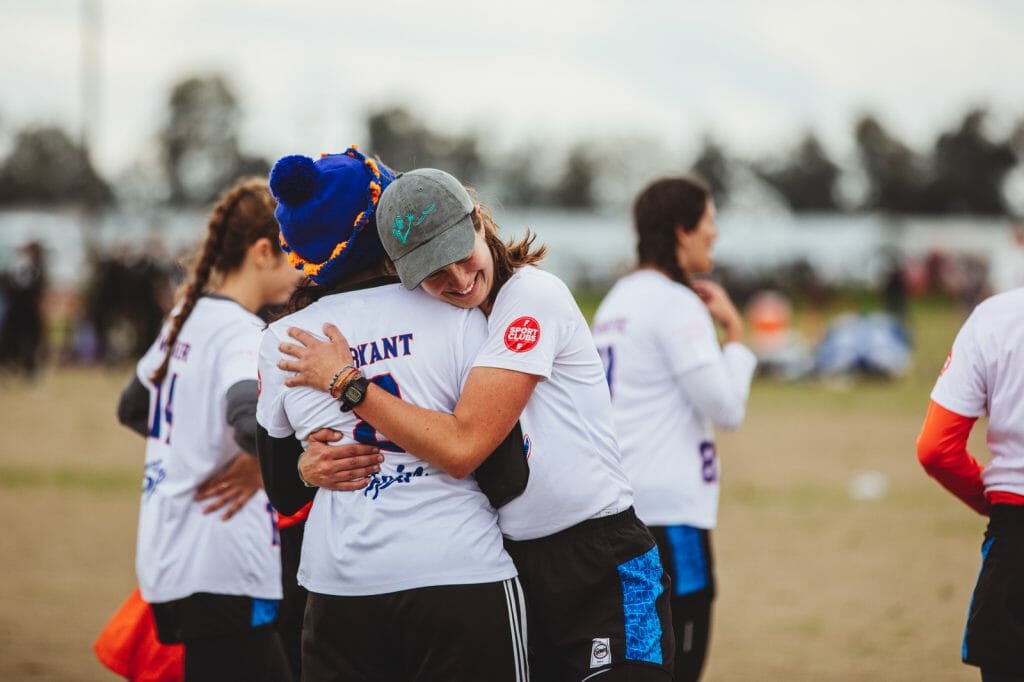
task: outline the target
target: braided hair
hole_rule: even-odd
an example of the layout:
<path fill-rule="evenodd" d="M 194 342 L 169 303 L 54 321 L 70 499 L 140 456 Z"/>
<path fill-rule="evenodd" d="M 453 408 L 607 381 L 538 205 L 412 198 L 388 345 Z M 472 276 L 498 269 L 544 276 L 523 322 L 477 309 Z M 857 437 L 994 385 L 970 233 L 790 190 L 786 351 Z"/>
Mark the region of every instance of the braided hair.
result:
<path fill-rule="evenodd" d="M 639 194 L 633 205 L 634 226 L 637 234 L 637 252 L 639 266 L 650 265 L 663 272 L 673 280 L 685 285 L 689 285 L 689 276 L 677 262 L 677 227 L 688 233 L 697 229 L 711 199 L 711 193 L 707 184 L 700 178 L 691 175 L 656 180 Z"/>
<path fill-rule="evenodd" d="M 249 246 L 261 238 L 266 238 L 276 245 L 278 241 L 278 226 L 274 216 L 276 205 L 265 178 L 251 177 L 242 179 L 224 192 L 212 210 L 208 221 L 206 236 L 181 297 L 181 303 L 161 344 L 165 352 L 164 360 L 149 379 L 157 385 L 164 379 L 173 350 L 182 328 L 192 312 L 198 300 L 206 291 L 213 276 L 227 274 L 239 268 L 244 261 Z"/>

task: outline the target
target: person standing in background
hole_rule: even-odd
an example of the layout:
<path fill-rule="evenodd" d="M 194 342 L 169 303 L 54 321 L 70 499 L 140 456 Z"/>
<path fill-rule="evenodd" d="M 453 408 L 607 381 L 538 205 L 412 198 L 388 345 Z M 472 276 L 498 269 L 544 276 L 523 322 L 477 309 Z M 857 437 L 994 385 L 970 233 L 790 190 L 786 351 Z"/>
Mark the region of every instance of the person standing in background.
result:
<path fill-rule="evenodd" d="M 46 268 L 42 244 L 32 241 L 22 246 L 11 269 L 4 278 L 6 306 L 0 327 L 0 359 L 21 371 L 30 379 L 35 377 L 44 358 L 44 329 L 42 303 L 46 288 Z"/>
<path fill-rule="evenodd" d="M 1024 368 L 1018 355 L 1024 344 L 1024 287 L 990 297 L 977 306 L 959 331 L 931 395 L 931 400 L 917 443 L 917 457 L 926 471 L 955 496 L 989 520 L 981 549 L 982 565 L 970 603 L 961 652 L 962 662 L 980 667 L 982 682 L 1008 682 L 1024 680 L 1024 584 L 1019 577 L 1024 573 L 1024 402 Z M 975 422 L 987 415 L 987 441 L 993 459 L 983 468 L 967 450 L 968 437 Z"/>
<path fill-rule="evenodd" d="M 736 429 L 741 424 L 756 363 L 755 355 L 742 344 L 743 321 L 723 287 L 706 280 L 693 280 L 690 276 L 708 274 L 713 266 L 711 251 L 717 236 L 714 205 L 708 186 L 694 177 L 658 179 L 639 194 L 632 209 L 637 237 L 638 269 L 617 282 L 599 306 L 593 322 L 594 339 L 603 358 L 612 399 L 614 421 L 624 467 L 634 487 L 636 514 L 652 529 L 662 561 L 673 580 L 671 605 L 675 639 L 675 680 L 699 680 L 708 645 L 715 584 L 710 532 L 716 523 L 719 489 L 719 468 L 714 439 L 714 428 Z M 719 345 L 716 324 L 725 336 L 725 347 Z"/>
<path fill-rule="evenodd" d="M 275 622 L 282 593 L 280 545 L 276 514 L 264 492 L 256 457 L 257 357 L 264 323 L 256 314 L 264 305 L 285 303 L 303 276 L 290 265 L 279 244 L 274 201 L 265 179 L 242 180 L 224 194 L 211 213 L 205 239 L 182 297 L 158 336 L 137 365 L 136 374 L 122 392 L 118 407 L 119 421 L 146 438 L 146 455 L 137 539 L 136 570 L 143 599 L 150 604 L 159 640 L 165 644 L 184 643 L 184 678 L 189 682 L 289 682 L 292 678 Z"/>

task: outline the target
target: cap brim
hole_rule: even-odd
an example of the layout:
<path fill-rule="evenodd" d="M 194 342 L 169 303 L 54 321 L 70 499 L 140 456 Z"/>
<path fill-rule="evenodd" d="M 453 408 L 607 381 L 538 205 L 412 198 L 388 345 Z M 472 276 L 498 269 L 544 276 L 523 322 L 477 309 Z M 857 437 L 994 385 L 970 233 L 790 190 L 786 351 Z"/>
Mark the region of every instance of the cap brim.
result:
<path fill-rule="evenodd" d="M 471 214 L 468 214 L 446 230 L 432 239 L 420 245 L 393 262 L 403 285 L 410 290 L 416 289 L 426 278 L 435 272 L 470 255 L 475 245 L 475 230 Z"/>

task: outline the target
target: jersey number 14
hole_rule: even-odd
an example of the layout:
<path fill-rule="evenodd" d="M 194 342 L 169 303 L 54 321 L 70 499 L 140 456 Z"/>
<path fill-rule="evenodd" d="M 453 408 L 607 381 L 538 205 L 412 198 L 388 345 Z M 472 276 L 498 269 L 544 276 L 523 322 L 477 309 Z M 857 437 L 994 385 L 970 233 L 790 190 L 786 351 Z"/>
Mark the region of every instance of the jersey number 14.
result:
<path fill-rule="evenodd" d="M 153 408 L 149 428 L 149 438 L 160 440 L 162 432 L 165 438 L 165 443 L 170 444 L 171 434 L 171 428 L 173 421 L 173 409 L 172 405 L 178 373 L 174 373 L 167 384 L 166 396 L 162 393 L 165 382 L 156 383 L 156 396 L 153 402 Z"/>

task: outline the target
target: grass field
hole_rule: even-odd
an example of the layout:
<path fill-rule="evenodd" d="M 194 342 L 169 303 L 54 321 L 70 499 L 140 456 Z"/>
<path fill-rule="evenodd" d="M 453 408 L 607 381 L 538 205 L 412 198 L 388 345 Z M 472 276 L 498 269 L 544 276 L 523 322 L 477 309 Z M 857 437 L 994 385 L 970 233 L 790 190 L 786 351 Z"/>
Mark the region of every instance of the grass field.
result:
<path fill-rule="evenodd" d="M 976 671 L 959 663 L 960 637 L 969 594 L 978 569 L 978 552 L 985 521 L 946 493 L 922 472 L 914 456 L 914 442 L 932 384 L 961 319 L 961 314 L 936 304 L 916 306 L 911 319 L 918 349 L 914 370 L 901 382 L 844 385 L 755 383 L 743 429 L 720 437 L 723 477 L 720 523 L 714 537 L 720 589 L 706 680 L 851 680 L 977 680 Z M 0 611 L 0 680 L 114 680 L 91 655 L 91 641 L 134 584 L 133 552 L 142 457 L 142 440 L 116 425 L 113 413 L 117 394 L 130 372 L 55 370 L 34 386 L 7 379 L 0 394 L 4 428 L 0 434 L 0 509 L 7 531 L 0 540 L 0 581 L 5 586 Z M 881 471 L 888 480 L 888 492 L 879 499 L 854 501 L 847 492 L 852 478 L 863 471 Z M 986 459 L 982 427 L 972 437 L 973 452 Z"/>

